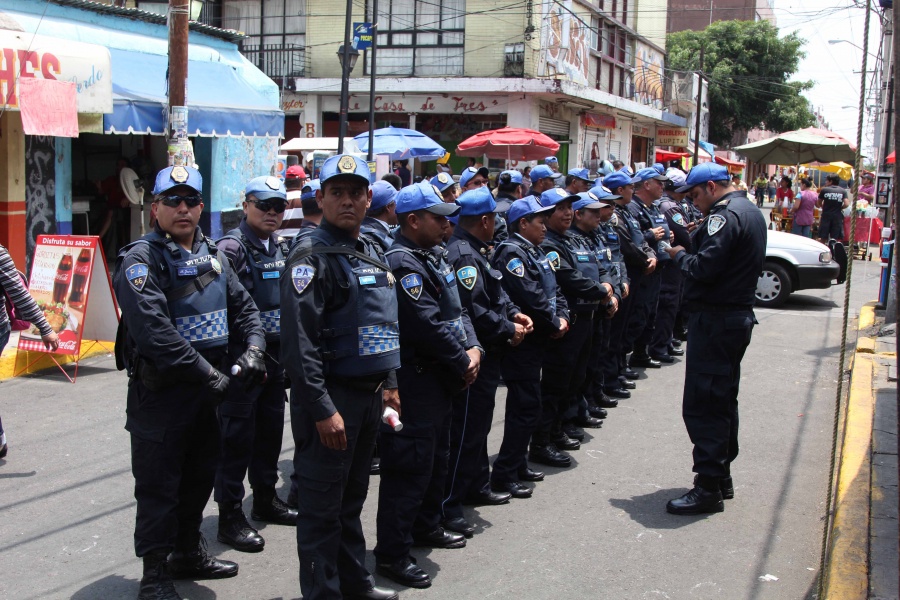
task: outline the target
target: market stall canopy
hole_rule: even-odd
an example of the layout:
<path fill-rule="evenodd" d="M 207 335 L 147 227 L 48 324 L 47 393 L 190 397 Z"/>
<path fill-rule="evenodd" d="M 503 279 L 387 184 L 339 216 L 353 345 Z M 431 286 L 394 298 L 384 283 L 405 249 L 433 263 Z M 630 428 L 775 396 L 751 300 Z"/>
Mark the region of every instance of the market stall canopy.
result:
<path fill-rule="evenodd" d="M 403 160 L 411 158 L 416 158 L 423 161 L 436 160 L 441 158 L 447 153 L 445 149 L 425 134 L 414 130 L 394 127 L 389 127 L 374 130 L 374 149 L 373 154 L 390 156 L 391 160 Z M 365 132 L 353 137 L 361 152 L 369 152 L 369 133 Z"/>
<path fill-rule="evenodd" d="M 282 137 L 284 130 L 284 113 L 243 78 L 238 67 L 222 62 L 189 60 L 187 92 L 189 134 L 210 137 L 239 136 L 256 137 Z M 165 121 L 167 56 L 161 55 L 110 49 L 113 74 L 113 113 L 104 115 L 104 131 L 108 133 L 165 135 Z"/>
<path fill-rule="evenodd" d="M 895 164 L 895 159 L 896 161 L 895 155 L 895 151 L 893 151 L 887 156 L 886 160 L 886 164 Z"/>
<path fill-rule="evenodd" d="M 724 157 L 717 155 L 714 157 L 716 163 L 727 167 L 730 171 L 734 170 L 739 171 L 745 168 L 745 163 L 738 161 L 734 161 Z"/>
<path fill-rule="evenodd" d="M 486 156 L 490 158 L 527 161 L 536 160 L 541 160 L 556 153 L 561 145 L 546 135 L 532 129 L 504 127 L 500 129 L 483 131 L 463 141 L 457 148 L 457 154 L 461 156 L 472 157 Z"/>
<path fill-rule="evenodd" d="M 763 164 L 802 164 L 816 161 L 829 163 L 839 161 L 854 162 L 857 148 L 847 140 L 830 131 L 814 128 L 807 128 L 784 133 L 774 137 L 734 148 L 738 152 L 750 160 Z"/>
<path fill-rule="evenodd" d="M 656 162 L 661 162 L 666 163 L 672 160 L 678 160 L 682 158 L 686 158 L 692 156 L 689 152 L 675 152 L 663 150 L 657 148 L 655 151 L 655 158 Z"/>
<path fill-rule="evenodd" d="M 308 152 L 306 151 L 337 151 L 339 137 L 297 137 L 285 142 L 280 147 L 280 151 Z M 344 153 L 360 153 L 354 138 L 344 138 Z"/>
<path fill-rule="evenodd" d="M 819 171 L 837 174 L 842 180 L 848 180 L 852 178 L 852 173 L 853 169 L 852 165 L 842 162 L 822 163 L 818 162 L 815 162 L 804 165 L 811 169 L 815 169 Z"/>

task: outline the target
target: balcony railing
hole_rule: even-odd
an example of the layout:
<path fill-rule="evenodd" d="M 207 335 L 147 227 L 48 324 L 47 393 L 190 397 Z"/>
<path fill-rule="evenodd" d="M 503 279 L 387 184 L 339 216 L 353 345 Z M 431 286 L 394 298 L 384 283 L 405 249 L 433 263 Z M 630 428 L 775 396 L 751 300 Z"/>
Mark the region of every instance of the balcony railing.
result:
<path fill-rule="evenodd" d="M 310 57 L 305 47 L 293 45 L 285 45 L 269 44 L 267 45 L 244 45 L 241 51 L 244 56 L 253 63 L 268 76 L 274 80 L 286 80 L 311 76 Z M 289 81 L 284 82 L 286 88 Z"/>

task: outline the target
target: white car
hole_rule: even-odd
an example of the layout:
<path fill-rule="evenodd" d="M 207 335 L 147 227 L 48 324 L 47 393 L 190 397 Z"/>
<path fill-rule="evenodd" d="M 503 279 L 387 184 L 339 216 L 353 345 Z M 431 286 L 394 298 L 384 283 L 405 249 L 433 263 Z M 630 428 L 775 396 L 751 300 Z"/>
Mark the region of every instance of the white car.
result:
<path fill-rule="evenodd" d="M 828 289 L 834 282 L 843 283 L 843 277 L 846 270 L 846 254 L 842 253 L 844 262 L 843 266 L 834 259 L 829 248 L 821 243 L 806 237 L 780 231 L 768 230 L 766 258 L 762 272 L 759 277 L 756 292 L 756 305 L 763 307 L 778 307 L 785 303 L 790 293 L 804 289 Z"/>

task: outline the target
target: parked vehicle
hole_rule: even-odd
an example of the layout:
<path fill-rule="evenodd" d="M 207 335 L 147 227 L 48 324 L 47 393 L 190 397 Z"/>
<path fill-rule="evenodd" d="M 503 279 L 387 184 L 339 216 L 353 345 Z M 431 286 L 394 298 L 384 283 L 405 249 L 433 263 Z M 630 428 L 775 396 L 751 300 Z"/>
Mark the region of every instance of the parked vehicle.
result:
<path fill-rule="evenodd" d="M 846 254 L 841 252 L 845 264 L 841 265 L 833 256 L 829 248 L 817 241 L 802 236 L 768 229 L 766 260 L 759 278 L 756 293 L 756 305 L 762 307 L 777 307 L 783 305 L 792 292 L 807 289 L 827 289 L 835 283 L 843 283 L 842 274 L 846 272 Z"/>

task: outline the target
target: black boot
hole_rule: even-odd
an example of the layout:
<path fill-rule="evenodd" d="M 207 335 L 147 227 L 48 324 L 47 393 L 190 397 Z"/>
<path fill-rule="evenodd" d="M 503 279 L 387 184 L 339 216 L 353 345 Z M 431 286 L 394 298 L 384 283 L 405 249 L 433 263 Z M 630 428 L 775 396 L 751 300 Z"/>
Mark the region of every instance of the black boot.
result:
<path fill-rule="evenodd" d="M 167 561 L 168 551 L 163 550 L 153 552 L 143 557 L 143 574 L 140 584 L 138 600 L 183 600 L 176 590 L 172 579 L 168 572 Z"/>
<path fill-rule="evenodd" d="M 679 515 L 694 515 L 708 513 L 724 512 L 724 506 L 722 494 L 718 486 L 717 481 L 708 488 L 702 487 L 698 485 L 681 497 L 669 501 L 666 506 L 668 513 Z M 706 481 L 703 485 L 708 485 Z"/>
<path fill-rule="evenodd" d="M 218 579 L 234 577 L 238 574 L 238 566 L 235 562 L 215 559 L 208 554 L 205 540 L 198 532 L 192 539 L 183 543 L 179 543 L 176 549 L 169 558 L 168 567 L 173 579 Z"/>
<path fill-rule="evenodd" d="M 274 524 L 290 526 L 296 526 L 298 512 L 289 506 L 278 497 L 274 490 L 262 491 L 258 490 L 254 490 L 251 516 L 254 520 L 266 522 Z"/>
<path fill-rule="evenodd" d="M 232 504 L 219 503 L 220 511 L 217 540 L 228 545 L 241 552 L 259 552 L 264 549 L 265 541 L 258 531 L 249 524 L 243 511 L 240 503 Z"/>

